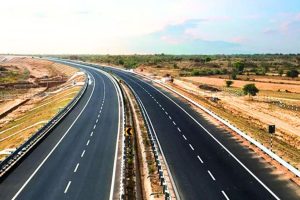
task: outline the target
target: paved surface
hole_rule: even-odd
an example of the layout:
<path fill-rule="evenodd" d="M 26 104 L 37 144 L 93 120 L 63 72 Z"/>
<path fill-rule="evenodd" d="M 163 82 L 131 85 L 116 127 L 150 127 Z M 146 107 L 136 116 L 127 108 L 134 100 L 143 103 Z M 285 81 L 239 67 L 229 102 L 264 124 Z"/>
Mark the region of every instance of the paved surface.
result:
<path fill-rule="evenodd" d="M 274 169 L 268 165 L 254 153 L 240 144 L 226 131 L 216 127 L 199 114 L 194 112 L 187 103 L 173 96 L 167 92 L 160 92 L 154 88 L 150 82 L 141 81 L 141 78 L 128 72 L 126 73 L 111 68 L 110 70 L 126 81 L 135 91 L 143 103 L 150 117 L 172 174 L 180 196 L 183 199 L 279 199 L 299 199 L 296 193 L 297 189 L 299 194 L 299 188 L 290 181 L 281 179 L 280 175 L 274 174 Z"/>
<path fill-rule="evenodd" d="M 80 101 L 76 106 L 58 126 L 49 134 L 47 138 L 34 149 L 0 184 L 0 200 L 16 198 L 19 199 L 109 199 L 112 182 L 112 177 L 114 166 L 115 152 L 118 133 L 119 115 L 119 107 L 117 94 L 112 82 L 104 75 L 92 69 L 85 68 L 90 74 L 91 81 L 86 92 Z"/>

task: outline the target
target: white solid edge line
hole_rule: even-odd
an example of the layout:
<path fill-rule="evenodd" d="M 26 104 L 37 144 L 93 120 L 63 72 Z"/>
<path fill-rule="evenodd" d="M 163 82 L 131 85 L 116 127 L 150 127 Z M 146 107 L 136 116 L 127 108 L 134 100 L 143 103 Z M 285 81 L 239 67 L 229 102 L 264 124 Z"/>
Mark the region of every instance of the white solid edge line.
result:
<path fill-rule="evenodd" d="M 254 173 L 243 164 L 236 156 L 232 153 L 217 139 L 201 124 L 193 117 L 184 109 L 169 97 L 165 94 L 153 86 L 148 83 L 144 81 L 140 80 L 148 85 L 153 88 L 164 96 L 172 102 L 184 112 L 194 121 L 210 136 L 228 153 L 244 168 L 247 172 L 263 186 L 275 199 L 280 200 L 280 198 L 270 189 L 257 177 L 256 177 Z"/>
<path fill-rule="evenodd" d="M 156 132 L 153 125 L 151 120 L 148 114 L 146 109 L 143 104 L 143 103 L 137 95 L 138 99 L 138 100 L 141 104 L 141 105 L 145 112 L 145 114 L 149 121 L 150 125 L 150 127 L 151 127 L 156 138 L 157 143 L 159 148 L 160 149 L 163 160 L 165 162 L 166 166 L 171 182 L 172 185 L 175 193 L 176 198 L 179 200 L 181 199 L 179 194 L 177 190 L 177 186 L 174 180 L 173 181 L 173 177 L 168 165 L 167 161 L 164 155 L 164 153 L 157 137 Z"/>
<path fill-rule="evenodd" d="M 31 175 L 18 191 L 13 197 L 12 200 L 16 199 L 18 196 L 26 186 L 29 182 L 43 165 L 51 155 L 61 142 L 69 132 L 70 130 L 76 122 L 83 112 L 88 104 L 94 92 L 95 86 L 95 81 L 93 81 L 93 88 L 88 100 L 83 108 L 79 114 L 75 119 L 71 125 L 58 142 L 44 159 L 41 163 Z M 93 76 L 92 76 L 94 80 L 95 80 Z M 88 71 L 87 73 L 89 73 L 91 75 Z"/>
<path fill-rule="evenodd" d="M 215 178 L 210 171 L 210 170 L 207 171 L 211 177 L 215 182 L 216 179 Z"/>
<path fill-rule="evenodd" d="M 121 120 L 120 122 L 121 110 L 121 106 L 124 110 L 123 103 L 123 98 L 121 94 L 122 94 L 119 87 L 118 86 L 114 79 L 110 75 L 103 71 L 99 69 L 98 71 L 103 74 L 107 76 L 107 78 L 109 78 L 113 84 L 115 88 L 117 94 L 119 107 L 119 119 L 118 128 L 117 139 L 116 143 L 115 154 L 113 170 L 112 179 L 111 183 L 110 194 L 109 199 L 112 200 L 113 198 L 113 194 L 114 190 L 115 180 L 116 166 L 118 154 L 118 149 L 119 141 L 118 143 L 121 128 L 120 126 Z"/>
<path fill-rule="evenodd" d="M 119 142 L 118 141 L 120 133 L 120 129 L 121 129 L 120 125 L 121 121 L 120 117 L 121 113 L 121 108 L 120 108 L 122 106 L 123 110 L 124 108 L 123 101 L 123 97 L 120 89 L 116 82 L 112 77 L 112 76 L 107 73 L 107 72 L 87 66 L 75 63 L 71 63 L 80 66 L 84 66 L 84 67 L 93 69 L 103 74 L 109 79 L 110 79 L 114 86 L 118 97 L 118 104 L 121 105 L 121 106 L 119 106 L 119 118 L 118 128 L 117 139 L 116 143 L 115 154 L 113 170 L 111 185 L 110 191 L 110 195 L 109 199 L 112 200 L 113 198 L 113 192 L 114 188 L 115 180 L 116 164 L 118 155 L 118 146 Z M 124 131 L 124 127 L 122 127 L 122 134 Z M 124 115 L 121 116 L 124 118 Z M 122 120 L 123 122 L 123 119 Z"/>
<path fill-rule="evenodd" d="M 71 182 L 72 181 L 69 181 L 64 191 L 65 195 L 66 194 L 70 186 Z"/>
<path fill-rule="evenodd" d="M 194 121 L 210 136 L 228 153 L 244 168 L 247 172 L 263 186 L 275 199 L 280 200 L 280 198 L 270 189 L 257 177 L 256 177 L 254 173 L 245 166 L 236 156 L 232 153 L 218 140 L 201 124 L 184 109 L 169 97 L 165 94 L 156 88 L 145 81 L 138 79 L 139 80 L 144 83 L 148 85 L 153 88 L 164 96 L 172 102 L 184 112 Z M 122 72 L 127 75 L 132 76 L 123 71 L 119 70 Z M 152 81 L 154 80 L 149 79 Z"/>
<path fill-rule="evenodd" d="M 226 199 L 227 200 L 231 200 L 229 198 L 223 190 L 221 191 L 224 196 Z"/>

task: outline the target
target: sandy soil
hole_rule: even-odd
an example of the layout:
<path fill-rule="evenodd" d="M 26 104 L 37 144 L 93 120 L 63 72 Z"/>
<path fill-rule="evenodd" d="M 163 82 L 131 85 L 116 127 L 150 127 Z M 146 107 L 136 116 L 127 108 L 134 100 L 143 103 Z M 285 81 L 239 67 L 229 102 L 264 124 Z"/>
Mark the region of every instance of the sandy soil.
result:
<path fill-rule="evenodd" d="M 267 124 L 276 124 L 278 133 L 285 134 L 292 134 L 296 135 L 300 137 L 300 112 L 291 111 L 276 107 L 266 103 L 253 101 L 249 101 L 248 97 L 239 97 L 225 94 L 220 92 L 218 93 L 211 93 L 199 90 L 197 86 L 192 83 L 188 83 L 184 81 L 179 80 L 175 80 L 173 83 L 185 89 L 196 92 L 197 94 L 201 94 L 205 96 L 211 97 L 212 96 L 217 97 L 221 99 L 221 103 L 225 108 L 236 111 L 248 116 L 259 120 L 262 126 L 266 127 Z M 297 142 L 297 147 L 300 143 L 300 138 L 299 141 L 290 141 L 293 142 Z"/>
<path fill-rule="evenodd" d="M 246 84 L 253 83 L 261 90 L 267 90 L 276 91 L 280 90 L 283 91 L 287 90 L 291 92 L 300 93 L 300 84 L 296 85 L 288 84 L 290 85 L 284 84 L 268 83 L 260 82 L 248 81 L 234 80 L 234 82 L 232 86 L 235 87 L 241 88 Z M 206 84 L 218 86 L 222 87 L 225 86 L 225 80 L 223 79 L 207 77 L 182 77 L 183 80 L 187 80 L 192 81 L 196 83 L 202 84 Z M 275 80 L 273 81 L 277 81 L 279 80 Z"/>

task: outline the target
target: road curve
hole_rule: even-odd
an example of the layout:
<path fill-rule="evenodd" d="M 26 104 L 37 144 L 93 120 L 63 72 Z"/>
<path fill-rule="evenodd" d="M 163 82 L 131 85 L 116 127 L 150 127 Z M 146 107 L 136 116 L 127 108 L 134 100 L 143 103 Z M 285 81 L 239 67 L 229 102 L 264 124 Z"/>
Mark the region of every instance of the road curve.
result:
<path fill-rule="evenodd" d="M 112 178 L 114 173 L 116 146 L 119 124 L 119 103 L 117 91 L 111 80 L 105 75 L 93 69 L 85 68 L 89 75 L 91 81 L 83 97 L 75 107 L 28 156 L 0 183 L 0 200 L 11 199 L 109 199 L 112 192 L 113 184 Z"/>
<path fill-rule="evenodd" d="M 157 135 L 168 164 L 176 186 L 181 199 L 272 199 L 299 199 L 299 187 L 290 181 L 283 178 L 277 173 L 257 155 L 234 139 L 232 135 L 225 130 L 217 127 L 211 123 L 203 116 L 193 111 L 187 103 L 167 92 L 161 90 L 153 86 L 151 82 L 143 80 L 139 76 L 113 68 L 106 68 L 106 70 L 111 71 L 119 76 L 132 87 L 143 103 L 149 116 Z"/>

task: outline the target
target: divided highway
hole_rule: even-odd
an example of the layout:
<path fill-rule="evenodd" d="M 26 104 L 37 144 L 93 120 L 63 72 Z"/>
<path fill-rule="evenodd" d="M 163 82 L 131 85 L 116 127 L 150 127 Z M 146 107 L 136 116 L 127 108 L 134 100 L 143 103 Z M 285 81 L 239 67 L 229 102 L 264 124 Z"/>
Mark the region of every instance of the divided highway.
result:
<path fill-rule="evenodd" d="M 231 134 L 224 130 L 215 126 L 202 116 L 191 109 L 187 103 L 180 99 L 175 97 L 169 93 L 153 87 L 151 82 L 142 80 L 142 78 L 132 73 L 112 68 L 106 68 L 119 76 L 132 87 L 141 100 L 149 116 L 155 130 L 175 183 L 179 195 L 181 199 L 272 199 L 299 199 L 299 188 L 289 180 L 284 180 L 279 174 L 275 174 L 273 169 L 253 152 L 243 146 L 234 139 Z"/>
<path fill-rule="evenodd" d="M 13 199 L 107 199 L 111 198 L 113 194 L 115 182 L 114 177 L 116 165 L 116 150 L 120 125 L 120 103 L 118 94 L 114 84 L 107 76 L 93 69 L 87 68 L 80 66 L 85 68 L 89 75 L 90 81 L 87 90 L 80 101 L 75 107 L 31 153 L 13 170 L 7 176 L 0 184 L 0 200 Z"/>

